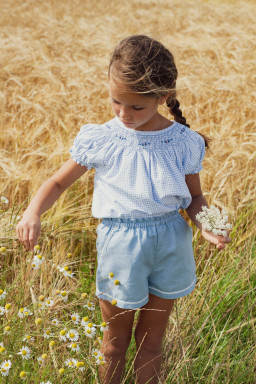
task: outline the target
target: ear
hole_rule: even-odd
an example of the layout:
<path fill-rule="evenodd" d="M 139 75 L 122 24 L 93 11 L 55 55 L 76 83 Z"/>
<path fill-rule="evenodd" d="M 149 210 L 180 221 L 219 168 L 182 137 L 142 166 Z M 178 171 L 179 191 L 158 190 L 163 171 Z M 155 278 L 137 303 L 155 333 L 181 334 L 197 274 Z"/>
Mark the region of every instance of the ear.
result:
<path fill-rule="evenodd" d="M 161 105 L 165 103 L 170 95 L 170 93 L 166 94 L 168 95 L 162 96 L 159 100 L 159 105 Z"/>

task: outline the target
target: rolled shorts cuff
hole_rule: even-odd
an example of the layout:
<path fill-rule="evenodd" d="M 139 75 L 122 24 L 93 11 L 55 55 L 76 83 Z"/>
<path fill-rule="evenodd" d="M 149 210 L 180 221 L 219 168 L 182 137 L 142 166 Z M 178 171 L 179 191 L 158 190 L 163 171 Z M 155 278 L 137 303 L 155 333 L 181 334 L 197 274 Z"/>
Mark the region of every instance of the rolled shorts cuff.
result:
<path fill-rule="evenodd" d="M 149 293 L 153 294 L 161 298 L 168 299 L 176 299 L 182 297 L 183 297 L 189 294 L 194 290 L 197 280 L 197 279 L 196 275 L 195 275 L 192 283 L 187 287 L 182 290 L 170 292 L 164 291 L 161 290 L 156 288 L 149 285 Z"/>
<path fill-rule="evenodd" d="M 96 290 L 96 296 L 100 299 L 106 300 L 110 302 L 110 304 L 112 300 L 116 300 L 116 306 L 120 308 L 127 309 L 137 309 L 143 306 L 148 302 L 149 298 L 148 294 L 143 298 L 140 300 L 132 302 L 130 301 L 125 301 L 118 298 L 119 297 L 112 296 L 103 292 Z"/>

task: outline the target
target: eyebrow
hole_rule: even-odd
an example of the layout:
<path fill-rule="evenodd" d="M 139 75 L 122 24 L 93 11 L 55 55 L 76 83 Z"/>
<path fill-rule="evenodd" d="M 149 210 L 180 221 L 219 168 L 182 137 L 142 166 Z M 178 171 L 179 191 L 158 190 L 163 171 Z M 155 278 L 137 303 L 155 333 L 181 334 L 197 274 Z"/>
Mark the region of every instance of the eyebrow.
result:
<path fill-rule="evenodd" d="M 144 107 L 144 105 L 128 105 L 131 107 Z M 119 103 L 119 101 L 115 99 L 111 96 L 111 97 L 113 100 L 114 101 Z"/>

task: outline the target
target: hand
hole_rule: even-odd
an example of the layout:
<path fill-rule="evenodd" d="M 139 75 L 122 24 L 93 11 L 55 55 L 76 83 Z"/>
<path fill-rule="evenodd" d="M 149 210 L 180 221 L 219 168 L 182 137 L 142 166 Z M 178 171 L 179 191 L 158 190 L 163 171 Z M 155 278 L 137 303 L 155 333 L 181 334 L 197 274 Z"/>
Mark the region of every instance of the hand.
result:
<path fill-rule="evenodd" d="M 40 218 L 38 215 L 34 214 L 24 213 L 23 217 L 19 222 L 16 227 L 16 232 L 19 239 L 27 249 L 28 250 L 33 250 L 34 246 L 37 244 L 37 240 L 40 234 L 41 230 L 41 225 Z"/>
<path fill-rule="evenodd" d="M 230 232 L 231 231 L 227 231 L 227 236 L 215 235 L 211 232 L 210 231 L 202 230 L 202 236 L 207 240 L 214 244 L 215 244 L 217 249 L 224 249 L 226 245 L 227 244 L 228 244 L 232 241 L 230 237 L 228 236 Z"/>

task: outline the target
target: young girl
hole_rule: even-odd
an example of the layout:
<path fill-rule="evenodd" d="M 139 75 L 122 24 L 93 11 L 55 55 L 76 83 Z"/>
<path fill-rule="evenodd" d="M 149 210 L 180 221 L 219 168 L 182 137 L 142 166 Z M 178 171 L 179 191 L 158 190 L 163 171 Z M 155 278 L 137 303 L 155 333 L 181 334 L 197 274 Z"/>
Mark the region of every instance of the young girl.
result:
<path fill-rule="evenodd" d="M 89 169 L 95 168 L 94 190 L 92 212 L 94 217 L 104 219 L 97 227 L 97 238 L 98 262 L 96 278 L 96 294 L 99 298 L 103 321 L 108 322 L 108 328 L 104 333 L 103 350 L 107 363 L 100 371 L 101 383 L 120 384 L 124 370 L 125 356 L 131 339 L 135 312 L 139 308 L 139 315 L 135 330 L 135 338 L 138 352 L 134 363 L 137 384 L 149 383 L 154 384 L 159 383 L 162 340 L 175 299 L 187 295 L 193 291 L 197 280 L 192 244 L 192 229 L 179 213 L 179 209 L 185 209 L 189 217 L 201 231 L 203 237 L 221 249 L 232 240 L 228 237 L 217 236 L 204 230 L 195 217 L 203 205 L 208 206 L 200 187 L 199 173 L 208 143 L 204 136 L 190 129 L 180 109 L 176 94 L 176 80 L 178 74 L 172 53 L 159 42 L 144 35 L 135 35 L 122 40 L 113 51 L 109 67 L 109 95 L 115 117 L 104 124 L 87 124 L 82 127 L 70 149 L 71 157 L 62 168 L 42 185 L 30 203 L 16 229 L 18 237 L 29 250 L 34 248 L 40 233 L 40 217 L 57 199 L 65 190 Z M 170 121 L 158 112 L 158 106 L 166 104 L 175 121 Z"/>

